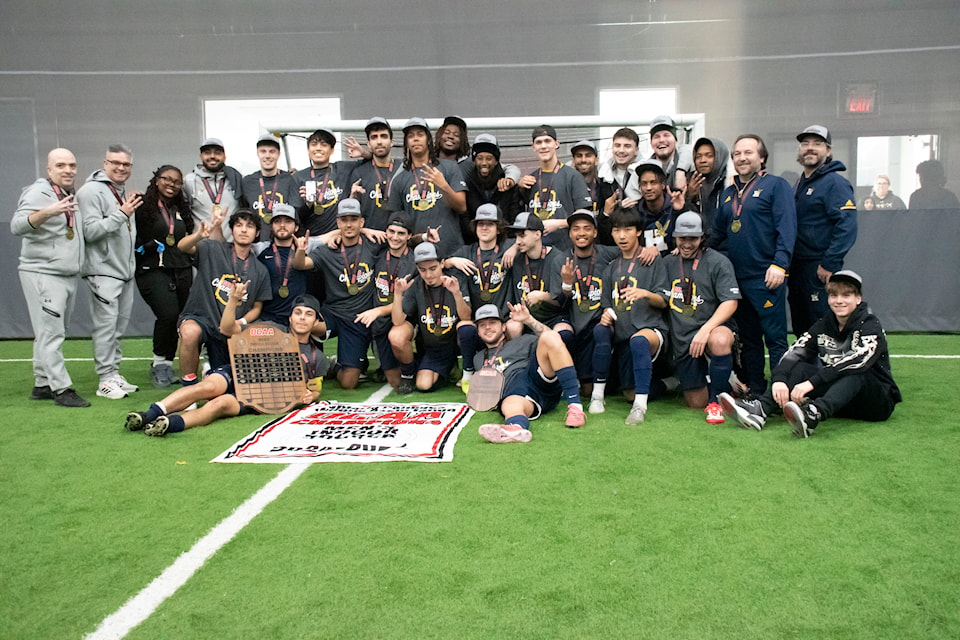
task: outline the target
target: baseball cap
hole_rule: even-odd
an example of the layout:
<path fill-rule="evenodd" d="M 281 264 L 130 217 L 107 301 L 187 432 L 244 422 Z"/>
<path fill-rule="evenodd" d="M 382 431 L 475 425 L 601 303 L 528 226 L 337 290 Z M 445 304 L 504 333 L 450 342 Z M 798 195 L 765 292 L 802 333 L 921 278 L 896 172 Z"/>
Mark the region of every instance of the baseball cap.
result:
<path fill-rule="evenodd" d="M 533 129 L 532 136 L 532 140 L 535 140 L 539 137 L 546 135 L 556 140 L 558 139 L 556 130 L 553 126 L 546 124 L 542 124 Z"/>
<path fill-rule="evenodd" d="M 308 144 L 314 140 L 319 140 L 325 142 L 332 147 L 336 145 L 336 138 L 333 132 L 325 128 L 318 128 L 307 139 Z"/>
<path fill-rule="evenodd" d="M 414 259 L 415 263 L 431 260 L 439 260 L 436 248 L 434 244 L 429 242 L 424 242 L 417 245 L 414 250 Z"/>
<path fill-rule="evenodd" d="M 429 132 L 429 128 L 424 118 L 418 117 L 413 117 L 406 121 L 403 127 L 403 132 L 405 133 L 411 128 L 415 127 L 419 127 Z"/>
<path fill-rule="evenodd" d="M 474 320 L 477 322 L 484 319 L 494 318 L 501 320 L 499 308 L 493 304 L 486 304 L 481 306 L 475 311 Z"/>
<path fill-rule="evenodd" d="M 350 198 L 342 199 L 338 206 L 338 210 L 337 217 L 342 217 L 354 215 L 363 217 L 360 203 L 357 199 Z"/>
<path fill-rule="evenodd" d="M 567 217 L 568 225 L 572 225 L 573 222 L 579 219 L 587 220 L 592 223 L 595 227 L 597 226 L 596 217 L 592 211 L 585 209 L 577 209 Z"/>
<path fill-rule="evenodd" d="M 405 229 L 409 232 L 412 232 L 412 224 L 409 217 L 405 212 L 399 211 L 401 212 L 394 212 L 389 218 L 386 226 L 388 227 L 394 225 L 399 226 Z"/>
<path fill-rule="evenodd" d="M 443 127 L 449 124 L 453 124 L 466 131 L 467 127 L 465 120 L 459 116 L 455 115 L 449 115 L 451 116 L 446 116 L 443 122 Z"/>
<path fill-rule="evenodd" d="M 814 135 L 820 137 L 828 144 L 832 144 L 831 134 L 825 126 L 819 125 L 811 125 L 807 127 L 796 137 L 798 142 L 802 141 L 807 135 Z"/>
<path fill-rule="evenodd" d="M 305 307 L 311 309 L 319 316 L 320 312 L 320 304 L 317 298 L 309 294 L 303 294 L 296 297 L 293 301 L 291 309 L 298 307 Z"/>
<path fill-rule="evenodd" d="M 854 286 L 858 294 L 860 294 L 862 290 L 862 278 L 855 272 L 851 270 L 842 270 L 832 273 L 829 278 L 829 282 L 845 282 Z"/>
<path fill-rule="evenodd" d="M 643 161 L 635 167 L 635 172 L 638 177 L 642 174 L 643 171 L 652 170 L 662 176 L 666 176 L 662 163 L 653 157 L 652 159 L 647 159 Z"/>
<path fill-rule="evenodd" d="M 579 141 L 573 145 L 570 149 L 570 153 L 573 154 L 579 149 L 586 148 L 592 151 L 594 155 L 598 155 L 597 147 L 591 140 L 585 139 Z"/>
<path fill-rule="evenodd" d="M 501 154 L 497 139 L 494 135 L 487 133 L 481 133 L 476 136 L 472 148 L 472 154 L 475 158 L 479 152 L 487 152 L 492 154 L 499 161 Z"/>
<path fill-rule="evenodd" d="M 673 234 L 673 238 L 686 237 L 703 237 L 703 226 L 701 216 L 695 212 L 689 211 L 681 214 L 676 218 Z"/>
<path fill-rule="evenodd" d="M 201 151 L 209 147 L 218 147 L 222 150 L 224 150 L 224 145 L 222 141 L 218 138 L 212 137 L 207 138 L 201 143 L 200 148 Z"/>
<path fill-rule="evenodd" d="M 666 115 L 661 115 L 654 118 L 651 122 L 649 133 L 650 137 L 659 131 L 664 130 L 670 131 L 673 136 L 676 137 L 676 126 L 672 118 Z"/>
<path fill-rule="evenodd" d="M 274 206 L 272 210 L 272 215 L 271 222 L 281 215 L 292 219 L 296 221 L 296 213 L 294 208 L 290 205 L 285 203 L 281 203 Z"/>
<path fill-rule="evenodd" d="M 373 127 L 377 126 L 386 127 L 392 138 L 393 132 L 392 128 L 389 123 L 385 118 L 377 116 L 379 117 L 373 117 L 368 120 L 364 128 L 364 132 L 369 136 L 370 131 Z"/>
<path fill-rule="evenodd" d="M 260 137 L 257 142 L 257 147 L 266 145 L 270 145 L 274 146 L 279 149 L 281 148 L 280 140 L 275 136 L 268 133 L 261 136 Z"/>
<path fill-rule="evenodd" d="M 544 227 L 542 221 L 534 214 L 530 212 L 520 212 L 517 216 L 513 224 L 508 227 L 510 229 L 514 231 L 524 231 L 526 230 L 543 231 Z"/>
<path fill-rule="evenodd" d="M 474 220 L 475 222 L 486 221 L 497 222 L 499 219 L 499 211 L 496 205 L 492 203 L 486 203 L 479 206 L 476 210 Z"/>

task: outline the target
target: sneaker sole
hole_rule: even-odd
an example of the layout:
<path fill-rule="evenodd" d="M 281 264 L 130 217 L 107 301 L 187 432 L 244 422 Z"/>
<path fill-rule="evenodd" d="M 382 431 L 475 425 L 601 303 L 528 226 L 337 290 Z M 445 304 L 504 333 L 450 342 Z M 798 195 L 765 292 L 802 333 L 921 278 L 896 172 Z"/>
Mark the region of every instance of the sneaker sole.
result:
<path fill-rule="evenodd" d="M 783 409 L 783 413 L 785 418 L 792 428 L 792 432 L 795 437 L 801 438 L 805 438 L 809 437 L 809 430 L 806 426 L 805 421 L 802 414 L 802 410 L 794 403 L 790 402 L 785 405 Z"/>
<path fill-rule="evenodd" d="M 132 412 L 127 415 L 125 423 L 125 429 L 128 431 L 136 431 L 143 430 L 147 425 L 143 421 L 143 417 L 138 413 Z"/>
<path fill-rule="evenodd" d="M 114 392 L 103 392 L 99 390 L 95 394 L 100 397 L 113 400 L 122 399 L 128 397 L 128 393 L 121 391 L 121 395 L 118 395 Z"/>
<path fill-rule="evenodd" d="M 506 431 L 501 425 L 491 424 L 484 424 L 479 427 L 478 432 L 483 438 L 489 442 L 498 444 L 503 443 L 519 442 L 523 443 L 530 442 L 532 438 L 532 433 L 526 429 L 522 429 L 518 431 Z"/>
<path fill-rule="evenodd" d="M 724 415 L 734 421 L 741 427 L 745 429 L 751 430 L 762 431 L 763 424 L 758 424 L 753 420 L 753 416 L 736 405 L 732 397 L 727 394 L 720 394 L 718 399 L 723 411 Z"/>

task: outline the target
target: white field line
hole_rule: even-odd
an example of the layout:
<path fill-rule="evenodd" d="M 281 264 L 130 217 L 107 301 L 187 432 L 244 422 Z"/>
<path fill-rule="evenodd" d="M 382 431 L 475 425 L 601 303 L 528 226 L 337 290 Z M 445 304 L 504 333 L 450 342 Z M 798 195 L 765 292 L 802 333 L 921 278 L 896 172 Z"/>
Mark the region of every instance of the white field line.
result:
<path fill-rule="evenodd" d="M 911 359 L 960 359 L 960 355 L 932 355 L 910 354 L 890 354 L 890 358 Z M 0 359 L 0 364 L 5 363 L 28 363 L 32 362 L 32 358 L 15 358 L 13 359 Z M 152 361 L 152 357 L 125 357 L 122 361 Z M 70 362 L 92 362 L 93 358 L 65 358 L 64 360 Z"/>
<path fill-rule="evenodd" d="M 92 633 L 86 636 L 86 640 L 119 640 L 144 621 L 168 598 L 187 582 L 204 564 L 212 556 L 233 538 L 312 465 L 306 464 L 290 464 L 202 538 L 155 579 L 114 613 L 106 617 Z M 388 383 L 372 394 L 365 403 L 378 403 L 392 391 Z"/>

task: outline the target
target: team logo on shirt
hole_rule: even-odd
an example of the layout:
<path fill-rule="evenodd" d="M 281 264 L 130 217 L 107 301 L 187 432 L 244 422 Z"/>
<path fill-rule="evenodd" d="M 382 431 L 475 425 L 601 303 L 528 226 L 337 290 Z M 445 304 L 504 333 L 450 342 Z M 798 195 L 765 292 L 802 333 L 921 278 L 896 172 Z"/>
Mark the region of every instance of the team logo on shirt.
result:
<path fill-rule="evenodd" d="M 602 281 L 598 278 L 594 277 L 589 288 L 584 295 L 582 292 L 583 282 L 579 281 L 575 283 L 573 295 L 577 310 L 583 313 L 591 313 L 599 308 L 601 304 L 602 292 Z"/>
<path fill-rule="evenodd" d="M 528 294 L 532 291 L 541 291 L 545 290 L 545 282 L 539 278 L 532 278 L 537 284 L 536 288 L 532 289 L 530 285 L 530 280 L 527 275 L 523 275 L 515 287 L 520 291 L 522 299 L 525 301 Z"/>
<path fill-rule="evenodd" d="M 318 182 L 315 194 L 316 200 L 314 207 L 314 214 L 323 213 L 332 206 L 339 202 L 339 199 L 343 192 L 342 188 L 336 186 L 332 180 L 328 180 L 324 186 Z"/>
<path fill-rule="evenodd" d="M 421 191 L 416 184 L 412 185 L 406 195 L 406 202 L 410 203 L 414 211 L 427 211 L 433 208 L 437 201 L 439 201 L 443 196 L 442 192 L 438 191 L 434 183 L 428 182 L 426 191 Z"/>
<path fill-rule="evenodd" d="M 698 292 L 696 282 L 690 282 L 688 278 L 686 282 L 678 278 L 672 281 L 669 293 L 669 310 L 686 315 L 692 315 L 697 308 L 705 302 L 703 298 Z M 689 284 L 689 292 L 685 294 L 684 287 Z M 684 303 L 685 298 L 689 301 Z"/>
<path fill-rule="evenodd" d="M 226 306 L 230 294 L 237 279 L 236 274 L 230 273 L 225 273 L 218 278 L 214 278 L 211 282 L 214 292 L 215 297 L 221 305 Z M 250 291 L 241 300 L 242 303 L 248 302 Z"/>
<path fill-rule="evenodd" d="M 272 219 L 272 211 L 277 205 L 286 203 L 282 193 L 267 191 L 266 194 L 259 195 L 256 201 L 251 204 L 252 208 L 257 211 L 261 219 L 265 223 L 270 223 Z"/>
<path fill-rule="evenodd" d="M 529 208 L 540 220 L 552 218 L 563 206 L 557 197 L 556 191 L 552 189 L 549 192 L 549 198 L 545 201 L 542 200 L 540 190 L 534 193 L 528 204 Z"/>
<path fill-rule="evenodd" d="M 346 269 L 341 270 L 338 277 L 338 281 L 346 286 L 351 282 L 356 285 L 357 290 L 363 289 L 373 278 L 373 274 L 372 270 L 368 264 L 364 262 L 360 262 L 357 267 L 355 272 L 348 277 Z"/>
<path fill-rule="evenodd" d="M 450 332 L 456 324 L 458 320 L 448 305 L 443 305 L 439 319 L 435 317 L 437 311 L 435 306 L 429 306 L 421 316 L 420 321 L 429 333 L 437 336 L 441 336 Z"/>
<path fill-rule="evenodd" d="M 377 182 L 373 189 L 368 192 L 369 199 L 373 201 L 378 208 L 381 208 L 387 204 L 387 198 L 383 195 L 381 183 Z"/>
<path fill-rule="evenodd" d="M 374 282 L 378 301 L 381 305 L 390 304 L 394 301 L 393 282 L 394 280 L 386 270 L 381 270 L 375 275 Z"/>
<path fill-rule="evenodd" d="M 623 290 L 629 287 L 637 287 L 637 279 L 633 276 L 628 275 L 621 278 L 617 285 L 612 292 L 612 298 L 615 309 L 619 311 L 628 311 L 632 310 L 633 302 L 622 297 Z"/>
<path fill-rule="evenodd" d="M 484 283 L 481 282 L 481 274 L 479 271 L 473 274 L 472 278 L 473 282 L 476 286 L 493 294 L 499 291 L 504 281 L 505 277 L 502 264 L 498 262 L 494 262 L 491 267 L 491 264 L 489 260 L 482 263 L 481 270 L 484 274 L 489 272 L 489 288 L 483 289 Z"/>

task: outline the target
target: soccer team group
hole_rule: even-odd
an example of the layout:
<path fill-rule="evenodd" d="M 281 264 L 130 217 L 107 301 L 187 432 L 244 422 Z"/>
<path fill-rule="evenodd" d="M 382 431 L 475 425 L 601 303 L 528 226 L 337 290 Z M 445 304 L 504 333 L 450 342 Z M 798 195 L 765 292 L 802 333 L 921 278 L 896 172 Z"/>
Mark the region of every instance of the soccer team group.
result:
<path fill-rule="evenodd" d="M 884 332 L 862 297 L 862 278 L 842 265 L 856 238 L 857 208 L 841 162 L 832 159 L 830 131 L 816 124 L 797 135 L 801 176 L 796 187 L 764 171 L 768 151 L 759 135 L 739 135 L 730 152 L 721 139 L 703 137 L 691 147 L 679 145 L 674 121 L 658 116 L 649 129 L 652 157 L 638 158 L 639 135 L 628 127 L 614 133 L 609 159 L 601 162 L 594 141 L 584 139 L 570 146 L 571 164 L 560 161 L 558 134 L 547 124 L 531 132 L 538 169 L 527 175 L 502 162 L 496 137 L 479 133 L 469 145 L 465 120 L 451 115 L 434 136 L 425 120 L 413 117 L 402 128 L 402 158 L 393 158 L 394 132 L 388 120 L 373 117 L 365 126 L 366 144 L 344 138 L 351 160 L 331 161 L 337 140 L 332 131 L 318 128 L 306 141 L 311 166 L 294 173 L 279 169 L 281 141 L 267 134 L 256 143 L 260 170 L 244 177 L 227 165 L 224 143 L 212 137 L 201 142 L 199 164 L 186 176 L 172 164 L 158 167 L 144 193 L 127 188 L 134 156 L 124 144 L 109 147 L 102 167 L 76 190 L 77 162 L 70 150 L 54 149 L 48 155 L 47 177 L 25 188 L 10 227 L 22 240 L 20 276 L 34 331 L 34 398 L 67 407 L 90 406 L 73 388 L 61 351 L 80 280 L 89 287 L 98 396 L 117 399 L 138 389 L 120 374 L 121 344 L 137 290 L 155 315 L 151 383 L 179 388 L 144 411 L 127 414 L 125 427 L 158 437 L 250 410 L 234 396 L 227 340 L 255 322 L 270 322 L 297 337 L 307 376 L 334 379 L 346 390 L 381 374 L 402 396 L 456 381 L 472 404 L 499 408 L 505 423 L 482 425 L 479 433 L 490 442 L 529 442 L 530 422 L 565 401 L 567 427 L 583 427 L 589 414 L 604 413 L 608 395 L 620 392 L 631 404 L 625 424 L 642 424 L 652 401 L 678 386 L 688 407 L 705 411 L 707 423 L 734 422 L 759 431 L 771 415 L 782 412 L 796 436 L 805 437 L 830 416 L 885 421 L 901 398 L 891 374 Z M 324 357 L 323 339 L 337 336 L 336 358 Z M 787 348 L 787 304 L 797 341 Z M 201 380 L 197 375 L 203 348 L 211 368 Z M 380 368 L 367 372 L 371 345 Z M 301 403 L 316 401 L 319 391 L 306 391 Z M 773 383 L 764 378 L 767 348 Z"/>

